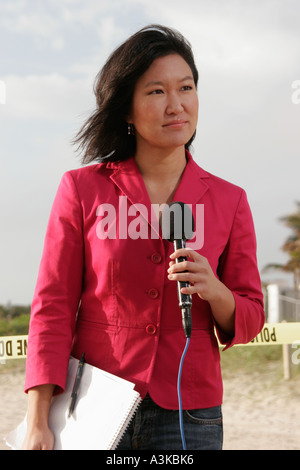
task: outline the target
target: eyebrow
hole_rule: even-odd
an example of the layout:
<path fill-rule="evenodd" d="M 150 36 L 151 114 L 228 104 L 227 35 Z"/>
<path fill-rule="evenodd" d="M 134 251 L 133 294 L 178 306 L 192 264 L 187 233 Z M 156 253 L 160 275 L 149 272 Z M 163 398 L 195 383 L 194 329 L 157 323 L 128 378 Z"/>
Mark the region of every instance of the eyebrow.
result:
<path fill-rule="evenodd" d="M 145 88 L 150 87 L 148 86 L 164 85 L 164 82 L 160 81 L 149 81 L 145 86 Z M 191 76 L 185 76 L 185 77 L 179 80 L 178 79 L 178 83 L 184 82 L 185 81 L 190 80 L 194 81 L 194 78 Z"/>

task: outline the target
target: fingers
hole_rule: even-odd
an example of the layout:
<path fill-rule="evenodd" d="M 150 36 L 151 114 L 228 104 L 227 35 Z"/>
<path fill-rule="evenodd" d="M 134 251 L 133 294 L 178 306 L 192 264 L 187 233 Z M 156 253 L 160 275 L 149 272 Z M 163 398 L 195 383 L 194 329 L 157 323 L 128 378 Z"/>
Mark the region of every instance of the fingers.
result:
<path fill-rule="evenodd" d="M 186 281 L 191 284 L 197 281 L 197 274 L 196 274 L 199 270 L 199 265 L 193 261 L 199 259 L 201 255 L 197 256 L 198 254 L 192 250 L 186 249 L 178 249 L 169 257 L 174 259 L 169 263 L 168 276 L 170 280 L 182 281 Z M 174 260 L 179 257 L 185 257 L 194 260 L 192 261 L 185 260 L 177 263 Z M 184 292 L 190 294 L 193 292 Z"/>
<path fill-rule="evenodd" d="M 191 284 L 197 281 L 196 276 L 196 274 L 189 273 L 189 272 L 178 273 L 174 273 L 170 272 L 172 273 L 168 273 L 168 278 L 171 280 L 186 282 L 188 282 Z"/>
<path fill-rule="evenodd" d="M 185 272 L 195 273 L 197 272 L 206 265 L 206 259 L 198 253 L 190 249 L 186 248 L 184 249 L 180 249 L 175 251 L 170 257 L 172 259 L 169 264 L 168 274 L 172 274 L 176 273 Z M 181 257 L 187 258 L 186 260 L 175 263 L 175 259 Z M 186 279 L 181 279 L 181 278 L 177 280 L 188 280 Z M 189 261 L 190 258 L 193 261 Z"/>
<path fill-rule="evenodd" d="M 198 266 L 196 266 L 194 262 L 186 261 L 182 261 L 178 263 L 170 262 L 168 273 L 172 274 L 173 273 L 191 272 L 197 272 L 198 270 Z"/>
<path fill-rule="evenodd" d="M 194 294 L 196 293 L 205 300 L 209 300 L 212 296 L 215 288 L 216 278 L 207 259 L 198 253 L 187 248 L 177 250 L 170 256 L 171 260 L 169 265 L 168 274 L 168 278 L 173 281 L 186 281 L 191 285 L 181 289 L 181 292 L 187 294 Z M 180 257 L 186 257 L 187 260 L 176 263 L 175 260 Z"/>
<path fill-rule="evenodd" d="M 179 257 L 187 257 L 195 261 L 202 259 L 204 259 L 204 257 L 200 255 L 200 254 L 189 248 L 182 248 L 175 251 L 175 252 L 170 255 L 171 260 L 174 260 Z"/>
<path fill-rule="evenodd" d="M 201 259 L 205 259 L 204 257 L 192 250 L 188 248 L 184 248 L 177 250 L 169 256 L 171 260 L 169 264 L 170 268 L 169 267 L 169 272 L 177 271 L 177 272 L 189 270 L 192 272 L 196 270 L 195 267 L 194 262 L 197 261 L 199 262 Z M 188 258 L 185 261 L 177 262 L 177 264 L 175 260 L 181 257 Z M 188 260 L 188 259 L 192 260 L 192 262 Z"/>

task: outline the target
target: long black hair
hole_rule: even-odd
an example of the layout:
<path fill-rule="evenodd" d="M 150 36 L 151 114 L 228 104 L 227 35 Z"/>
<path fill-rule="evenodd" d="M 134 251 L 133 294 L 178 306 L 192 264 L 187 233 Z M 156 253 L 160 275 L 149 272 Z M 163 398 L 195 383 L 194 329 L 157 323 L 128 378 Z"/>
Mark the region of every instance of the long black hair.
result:
<path fill-rule="evenodd" d="M 82 163 L 86 164 L 94 162 L 126 160 L 135 154 L 136 146 L 135 135 L 128 135 L 128 127 L 126 119 L 131 107 L 135 85 L 137 81 L 147 70 L 155 59 L 174 53 L 180 55 L 190 67 L 196 87 L 198 82 L 198 73 L 190 44 L 180 33 L 172 29 L 159 25 L 152 25 L 144 28 L 133 35 L 112 53 L 95 79 L 94 90 L 97 105 L 95 110 L 82 127 L 75 138 L 74 142 L 83 152 Z M 188 149 L 195 137 L 195 133 L 185 146 Z"/>

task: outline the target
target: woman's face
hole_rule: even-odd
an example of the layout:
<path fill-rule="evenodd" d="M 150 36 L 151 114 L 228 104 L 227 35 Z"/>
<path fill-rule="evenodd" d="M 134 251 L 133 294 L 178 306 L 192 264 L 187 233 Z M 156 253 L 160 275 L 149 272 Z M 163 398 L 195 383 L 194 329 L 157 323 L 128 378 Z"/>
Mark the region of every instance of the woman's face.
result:
<path fill-rule="evenodd" d="M 174 149 L 184 145 L 190 140 L 196 129 L 198 114 L 198 98 L 192 72 L 186 61 L 179 54 L 173 54 L 156 59 L 145 73 L 138 80 L 135 87 L 131 112 L 126 121 L 134 125 L 137 145 L 137 150 L 148 148 Z"/>

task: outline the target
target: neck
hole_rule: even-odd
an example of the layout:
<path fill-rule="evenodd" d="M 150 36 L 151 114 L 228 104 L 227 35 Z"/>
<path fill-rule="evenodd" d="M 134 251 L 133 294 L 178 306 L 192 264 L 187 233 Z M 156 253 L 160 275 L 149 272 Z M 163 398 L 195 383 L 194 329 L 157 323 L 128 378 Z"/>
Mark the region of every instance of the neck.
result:
<path fill-rule="evenodd" d="M 181 148 L 178 148 L 173 151 L 165 152 L 157 151 L 153 150 L 149 153 L 140 151 L 136 153 L 135 160 L 143 178 L 166 182 L 171 179 L 178 178 L 180 177 L 186 165 L 185 147 Z"/>
<path fill-rule="evenodd" d="M 150 155 L 146 153 L 136 153 L 135 160 L 143 178 L 148 194 L 152 204 L 161 204 L 171 202 L 177 188 L 186 165 L 185 149 L 183 147 L 173 152 L 165 153 L 164 154 L 152 151 Z"/>

